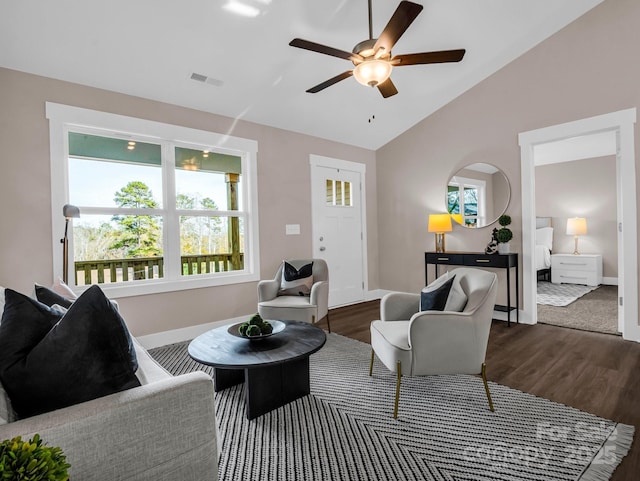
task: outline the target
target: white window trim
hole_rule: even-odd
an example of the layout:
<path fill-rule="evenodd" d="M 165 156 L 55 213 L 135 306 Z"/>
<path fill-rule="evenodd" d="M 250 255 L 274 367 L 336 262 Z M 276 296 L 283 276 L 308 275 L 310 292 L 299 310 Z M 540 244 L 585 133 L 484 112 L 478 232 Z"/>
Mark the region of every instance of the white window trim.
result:
<path fill-rule="evenodd" d="M 244 270 L 216 274 L 212 276 L 202 275 L 184 277 L 177 279 L 151 279 L 138 282 L 100 285 L 108 296 L 116 298 L 257 281 L 260 273 L 259 250 L 257 184 L 257 141 L 164 123 L 64 105 L 46 101 L 46 117 L 49 121 L 52 213 L 53 278 L 62 277 L 62 248 L 60 242 L 64 229 L 63 206 L 69 202 L 68 187 L 68 143 L 64 139 L 70 129 L 99 129 L 113 132 L 116 137 L 126 133 L 152 141 L 156 139 L 171 139 L 188 144 L 207 145 L 214 147 L 216 151 L 242 157 L 243 182 L 244 186 L 242 194 L 245 208 L 245 243 Z M 79 292 L 87 288 L 71 286 Z M 68 250 L 73 251 L 72 237 Z M 70 282 L 72 277 L 70 268 Z"/>
<path fill-rule="evenodd" d="M 458 176 L 453 176 L 449 182 L 449 185 L 456 185 L 459 190 L 459 194 L 462 201 L 463 207 L 462 211 L 463 219 L 477 219 L 478 224 L 481 222 L 486 223 L 486 181 L 478 179 L 469 178 Z M 478 211 L 476 216 L 468 216 L 464 214 L 464 195 L 463 191 L 464 187 L 472 187 L 477 189 L 478 193 Z"/>

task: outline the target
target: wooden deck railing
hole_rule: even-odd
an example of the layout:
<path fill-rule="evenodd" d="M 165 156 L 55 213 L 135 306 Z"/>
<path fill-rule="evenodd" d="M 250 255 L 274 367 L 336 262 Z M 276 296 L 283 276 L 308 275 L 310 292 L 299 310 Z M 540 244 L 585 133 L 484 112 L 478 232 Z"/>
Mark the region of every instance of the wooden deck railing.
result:
<path fill-rule="evenodd" d="M 83 285 L 109 283 L 158 278 L 164 277 L 164 264 L 163 257 L 147 257 L 143 258 L 118 259 L 89 261 L 75 261 L 75 273 L 76 285 Z M 188 255 L 181 256 L 182 275 L 192 275 L 219 272 L 224 272 L 243 269 L 244 258 L 242 253 L 234 255 L 230 253 L 225 254 Z"/>

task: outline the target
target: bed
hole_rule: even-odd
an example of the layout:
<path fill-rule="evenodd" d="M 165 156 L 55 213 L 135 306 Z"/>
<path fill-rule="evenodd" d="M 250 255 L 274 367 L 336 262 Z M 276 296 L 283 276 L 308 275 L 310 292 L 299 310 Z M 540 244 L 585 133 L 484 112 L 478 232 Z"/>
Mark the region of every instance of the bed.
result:
<path fill-rule="evenodd" d="M 537 280 L 551 281 L 551 254 L 553 246 L 553 230 L 551 217 L 536 217 L 535 250 L 535 267 L 537 274 Z"/>

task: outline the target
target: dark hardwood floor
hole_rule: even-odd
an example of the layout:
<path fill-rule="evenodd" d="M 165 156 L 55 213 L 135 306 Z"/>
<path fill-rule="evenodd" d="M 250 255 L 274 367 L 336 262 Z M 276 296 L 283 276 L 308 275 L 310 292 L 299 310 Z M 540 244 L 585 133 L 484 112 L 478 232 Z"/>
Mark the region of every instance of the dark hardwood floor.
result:
<path fill-rule="evenodd" d="M 612 477 L 613 481 L 640 481 L 640 446 L 637 438 L 640 425 L 640 343 L 625 341 L 619 336 L 595 333 L 540 324 L 532 325 L 513 324 L 509 329 L 505 322 L 493 321 L 486 358 L 488 380 L 548 399 L 609 419 L 637 427 L 632 448 Z M 365 303 L 333 309 L 329 312 L 332 332 L 368 343 L 370 339 L 369 325 L 372 320 L 379 318 L 379 301 L 370 301 Z M 326 321 L 322 321 L 321 326 L 326 328 Z"/>

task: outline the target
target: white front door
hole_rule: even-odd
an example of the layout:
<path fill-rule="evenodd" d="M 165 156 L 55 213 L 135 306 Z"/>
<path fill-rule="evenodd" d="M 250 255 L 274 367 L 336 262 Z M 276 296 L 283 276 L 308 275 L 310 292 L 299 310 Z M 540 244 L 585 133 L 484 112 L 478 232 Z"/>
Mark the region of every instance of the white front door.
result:
<path fill-rule="evenodd" d="M 316 156 L 311 156 L 312 169 L 313 251 L 313 257 L 324 259 L 327 263 L 329 272 L 329 305 L 332 307 L 362 301 L 365 297 L 365 263 L 364 246 L 362 172 L 352 169 L 357 168 L 363 169 L 364 165 Z"/>

